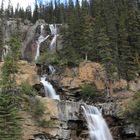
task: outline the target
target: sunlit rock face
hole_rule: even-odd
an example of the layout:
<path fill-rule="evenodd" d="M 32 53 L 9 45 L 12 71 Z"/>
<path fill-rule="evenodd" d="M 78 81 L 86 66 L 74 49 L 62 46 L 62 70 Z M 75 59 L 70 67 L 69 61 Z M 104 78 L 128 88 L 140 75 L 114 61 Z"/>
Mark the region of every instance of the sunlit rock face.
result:
<path fill-rule="evenodd" d="M 33 85 L 39 83 L 39 82 L 36 70 L 36 67 L 33 63 L 32 65 L 26 61 L 20 60 L 20 62 L 19 60 L 17 64 L 18 66 L 18 70 L 15 76 L 15 78 L 17 85 L 20 85 L 22 83 L 26 83 L 30 85 Z M 1 69 L 4 63 L 2 61 L 0 64 L 0 71 L 1 73 Z"/>
<path fill-rule="evenodd" d="M 101 64 L 89 61 L 84 61 L 86 62 L 81 62 L 79 65 L 79 67 L 71 68 L 67 68 L 65 69 L 63 74 L 62 75 L 63 77 L 61 81 L 60 81 L 63 87 L 66 88 L 64 87 L 71 89 L 75 89 L 82 86 L 82 85 L 88 83 L 86 84 L 91 84 L 95 85 L 98 90 L 104 90 L 106 88 L 106 84 L 105 71 L 103 68 L 103 66 Z M 127 85 L 127 82 L 125 80 L 121 79 L 118 81 L 116 81 L 111 85 L 114 90 L 125 89 L 126 89 Z"/>

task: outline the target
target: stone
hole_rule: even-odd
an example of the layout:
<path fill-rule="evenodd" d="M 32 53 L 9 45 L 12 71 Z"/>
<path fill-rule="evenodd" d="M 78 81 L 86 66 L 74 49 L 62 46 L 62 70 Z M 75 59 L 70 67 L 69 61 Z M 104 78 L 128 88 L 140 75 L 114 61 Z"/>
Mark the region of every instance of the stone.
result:
<path fill-rule="evenodd" d="M 139 90 L 140 90 L 140 78 L 136 78 L 136 79 L 129 82 L 129 89 L 135 92 Z"/>
<path fill-rule="evenodd" d="M 18 68 L 19 66 L 18 73 L 16 75 L 16 81 L 18 85 L 19 85 L 24 82 L 29 84 L 32 85 L 39 83 L 39 81 L 36 71 L 36 66 L 33 64 L 31 64 L 26 61 L 21 60 L 21 61 L 18 62 Z"/>

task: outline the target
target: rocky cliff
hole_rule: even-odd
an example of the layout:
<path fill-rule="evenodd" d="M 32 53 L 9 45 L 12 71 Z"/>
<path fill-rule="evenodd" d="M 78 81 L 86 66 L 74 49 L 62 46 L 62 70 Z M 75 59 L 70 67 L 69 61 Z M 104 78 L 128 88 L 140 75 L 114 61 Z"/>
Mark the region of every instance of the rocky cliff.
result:
<path fill-rule="evenodd" d="M 24 140 L 34 139 L 38 140 L 39 139 L 63 139 L 67 140 L 71 139 L 76 140 L 85 139 L 83 140 L 89 139 L 88 131 L 87 127 L 86 122 L 83 116 L 80 108 L 81 104 L 85 103 L 96 106 L 102 110 L 102 114 L 106 119 L 113 135 L 115 140 L 128 139 L 131 137 L 131 140 L 136 138 L 139 134 L 136 126 L 127 120 L 124 116 L 124 112 L 127 107 L 129 103 L 133 98 L 133 93 L 132 89 L 135 90 L 138 88 L 137 83 L 132 81 L 129 83 L 122 79 L 120 81 L 116 81 L 112 84 L 113 92 L 112 97 L 104 96 L 105 99 L 101 101 L 93 97 L 90 101 L 82 99 L 80 100 L 78 96 L 81 90 L 81 86 L 85 84 L 90 84 L 96 87 L 102 93 L 100 94 L 105 94 L 106 86 L 105 76 L 105 72 L 103 68 L 100 64 L 88 61 L 86 62 L 80 62 L 79 67 L 69 68 L 69 67 L 57 68 L 56 73 L 48 75 L 48 79 L 53 85 L 61 97 L 61 101 L 57 101 L 50 99 L 46 97 L 41 97 L 43 92 L 43 87 L 38 78 L 37 73 L 39 68 L 34 65 L 29 63 L 25 61 L 19 61 L 19 70 L 16 78 L 19 85 L 24 81 L 37 89 L 39 96 L 33 97 L 24 97 L 27 98 L 23 104 L 23 110 L 20 112 L 23 119 L 23 127 L 22 131 Z M 131 88 L 131 92 L 127 90 L 127 84 L 129 84 Z M 41 108 L 37 105 L 42 104 Z M 38 117 L 34 116 L 36 112 Z M 48 70 L 47 66 L 44 67 Z"/>
<path fill-rule="evenodd" d="M 49 28 L 49 25 L 42 20 L 38 20 L 34 25 L 28 21 L 20 22 L 21 34 L 22 45 L 21 50 L 22 54 L 21 58 L 29 61 L 28 62 L 21 60 L 18 63 L 19 69 L 16 75 L 16 79 L 17 85 L 21 85 L 22 83 L 26 83 L 34 87 L 37 91 L 39 95 L 32 97 L 26 95 L 22 104 L 22 108 L 20 111 L 21 117 L 23 118 L 22 125 L 22 132 L 24 140 L 41 140 L 45 139 L 56 140 L 88 140 L 89 138 L 88 128 L 81 109 L 81 105 L 84 103 L 91 105 L 97 106 L 101 111 L 109 126 L 115 140 L 133 140 L 139 138 L 139 134 L 136 126 L 127 119 L 124 113 L 133 98 L 134 92 L 140 90 L 140 79 L 138 76 L 135 81 L 131 81 L 128 83 L 125 79 L 115 80 L 109 84 L 106 78 L 106 72 L 101 64 L 89 61 L 80 62 L 79 66 L 72 67 L 61 65 L 54 65 L 55 73 L 51 73 L 49 68 L 49 64 L 42 65 L 33 63 L 37 49 L 37 39 L 39 38 L 41 27 L 40 25 L 44 24 L 44 30 L 43 32 L 44 36 L 49 35 L 51 36 L 47 43 L 49 43 L 52 38 Z M 61 101 L 58 101 L 47 98 L 44 93 L 44 88 L 40 80 L 40 76 L 46 75 L 47 79 L 53 86 L 58 94 L 60 95 Z M 5 45 L 4 49 L 8 49 L 8 42 L 10 38 L 11 33 L 16 27 L 16 22 L 14 19 L 10 19 L 10 21 L 5 21 L 5 28 L 3 29 L 5 33 L 4 38 Z M 90 85 L 90 87 L 94 87 L 96 94 L 83 96 L 82 88 L 87 85 Z M 61 50 L 61 36 L 59 35 L 57 45 Z M 48 47 L 50 45 L 46 43 L 41 45 L 41 48 Z M 4 63 L 0 62 L 0 69 Z"/>

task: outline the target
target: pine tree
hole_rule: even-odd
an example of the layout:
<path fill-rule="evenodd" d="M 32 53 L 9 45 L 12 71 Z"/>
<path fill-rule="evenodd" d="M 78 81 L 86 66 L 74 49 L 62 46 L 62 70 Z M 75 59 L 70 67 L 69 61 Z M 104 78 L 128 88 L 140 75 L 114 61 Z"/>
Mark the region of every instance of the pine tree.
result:
<path fill-rule="evenodd" d="M 19 97 L 17 88 L 16 86 L 15 75 L 17 71 L 17 64 L 19 48 L 20 46 L 18 41 L 16 37 L 16 35 L 13 35 L 9 43 L 10 49 L 11 50 L 4 60 L 4 63 L 1 70 L 2 70 L 0 85 L 1 86 L 0 99 L 0 139 L 3 140 L 21 140 L 21 134 L 20 123 L 21 121 L 19 117 L 18 110 L 18 101 Z"/>
<path fill-rule="evenodd" d="M 35 0 L 35 7 L 33 13 L 33 17 L 32 22 L 34 23 L 38 20 L 39 16 L 38 7 L 37 0 Z"/>
<path fill-rule="evenodd" d="M 94 22 L 92 17 L 88 15 L 84 17 L 84 20 L 83 27 L 84 25 L 83 29 L 83 33 L 81 34 L 82 42 L 83 42 L 81 48 L 80 47 L 81 55 L 82 53 L 85 57 L 85 60 L 89 59 L 87 58 L 92 58 L 89 56 L 95 55 L 94 52 L 95 54 L 94 49 L 93 42 L 94 28 Z"/>
<path fill-rule="evenodd" d="M 14 98 L 10 95 L 8 94 L 10 93 L 0 93 L 0 139 L 3 140 L 21 140 L 21 129 L 20 127 L 21 123 L 20 125 L 21 120 L 18 113 L 17 107 L 14 101 Z"/>
<path fill-rule="evenodd" d="M 2 60 L 2 56 L 3 48 L 3 21 L 1 21 L 0 26 L 0 62 Z"/>

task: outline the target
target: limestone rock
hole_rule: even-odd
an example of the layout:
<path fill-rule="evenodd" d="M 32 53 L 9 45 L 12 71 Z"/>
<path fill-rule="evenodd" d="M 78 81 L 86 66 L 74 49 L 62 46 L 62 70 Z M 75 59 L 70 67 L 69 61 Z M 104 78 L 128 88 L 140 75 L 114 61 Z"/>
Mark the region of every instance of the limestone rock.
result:
<path fill-rule="evenodd" d="M 50 99 L 51 98 L 45 97 L 43 98 L 39 96 L 36 96 L 36 100 L 37 99 L 43 104 L 45 108 L 45 112 L 43 112 L 47 115 L 44 117 L 47 117 L 43 119 L 47 120 L 49 115 L 49 120 L 51 118 L 55 119 L 59 119 L 58 105 L 58 101 Z"/>
<path fill-rule="evenodd" d="M 140 90 L 140 78 L 136 78 L 134 81 L 130 81 L 129 84 L 129 89 L 135 92 L 139 90 Z"/>
<path fill-rule="evenodd" d="M 38 77 L 36 71 L 36 66 L 27 62 L 28 61 L 19 61 L 18 63 L 19 69 L 17 74 L 16 75 L 16 81 L 18 85 L 19 85 L 24 82 L 29 83 L 27 84 L 33 85 L 39 83 Z"/>
<path fill-rule="evenodd" d="M 62 87 L 70 89 L 76 89 L 81 87 L 82 85 L 87 84 L 91 84 L 95 85 L 98 90 L 104 90 L 106 88 L 106 84 L 105 71 L 103 68 L 103 66 L 98 63 L 93 62 L 89 61 L 84 61 L 79 64 L 79 67 L 71 68 L 67 68 L 65 69 L 63 74 L 61 74 L 63 78 L 61 78 L 60 85 L 61 83 Z M 122 79 L 118 80 L 120 81 L 115 81 L 111 84 L 111 88 L 114 89 L 118 90 L 122 89 L 126 89 L 127 87 L 127 81 Z"/>

